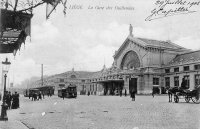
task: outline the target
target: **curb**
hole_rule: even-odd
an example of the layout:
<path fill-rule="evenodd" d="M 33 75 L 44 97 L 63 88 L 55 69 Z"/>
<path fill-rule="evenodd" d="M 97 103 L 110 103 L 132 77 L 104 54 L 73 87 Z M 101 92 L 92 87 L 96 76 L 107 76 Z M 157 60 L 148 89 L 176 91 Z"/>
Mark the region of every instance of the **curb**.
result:
<path fill-rule="evenodd" d="M 7 121 L 0 121 L 0 129 L 29 129 L 29 128 L 19 121 L 15 120 L 9 120 Z"/>

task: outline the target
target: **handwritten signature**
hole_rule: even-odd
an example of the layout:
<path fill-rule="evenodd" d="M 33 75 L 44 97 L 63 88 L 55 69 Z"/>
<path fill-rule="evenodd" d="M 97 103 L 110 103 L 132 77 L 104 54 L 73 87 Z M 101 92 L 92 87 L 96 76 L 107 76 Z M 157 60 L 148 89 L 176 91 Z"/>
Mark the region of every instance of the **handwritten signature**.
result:
<path fill-rule="evenodd" d="M 147 21 L 151 21 L 153 20 L 162 18 L 170 16 L 178 15 L 183 14 L 187 14 L 196 12 L 198 11 L 193 10 L 192 12 L 191 8 L 194 6 L 196 6 L 200 5 L 200 1 L 196 2 L 191 2 L 180 0 L 171 1 L 169 0 L 157 0 L 155 4 L 156 5 L 158 6 L 151 11 L 151 15 L 150 15 L 144 20 Z M 172 7 L 173 5 L 174 7 L 174 8 Z"/>

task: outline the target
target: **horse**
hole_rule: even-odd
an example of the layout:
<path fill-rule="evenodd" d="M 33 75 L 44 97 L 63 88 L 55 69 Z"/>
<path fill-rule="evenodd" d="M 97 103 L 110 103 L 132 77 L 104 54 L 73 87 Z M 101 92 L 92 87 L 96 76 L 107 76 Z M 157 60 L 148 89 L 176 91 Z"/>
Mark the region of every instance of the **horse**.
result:
<path fill-rule="evenodd" d="M 172 102 L 172 95 L 175 94 L 177 94 L 175 93 L 179 91 L 179 88 L 177 87 L 171 87 L 167 89 L 169 98 L 169 102 Z"/>
<path fill-rule="evenodd" d="M 188 92 L 188 88 L 183 87 L 179 87 L 175 86 L 176 87 L 171 87 L 166 91 L 168 91 L 169 101 L 170 102 L 172 102 L 172 97 L 173 93 L 175 98 L 176 97 L 175 99 L 174 97 L 174 101 L 177 102 L 179 101 L 177 100 L 178 98 L 177 99 L 178 95 L 180 96 L 185 96 Z M 177 93 L 178 91 L 178 94 Z"/>

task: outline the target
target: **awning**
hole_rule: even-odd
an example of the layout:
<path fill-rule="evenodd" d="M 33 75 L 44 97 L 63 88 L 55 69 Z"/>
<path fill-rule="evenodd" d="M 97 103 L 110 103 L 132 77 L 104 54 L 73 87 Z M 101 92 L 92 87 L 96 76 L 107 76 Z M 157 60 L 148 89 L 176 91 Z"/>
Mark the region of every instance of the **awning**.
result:
<path fill-rule="evenodd" d="M 26 37 L 31 35 L 31 19 L 33 15 L 28 13 L 13 11 L 11 10 L 1 9 L 1 18 L 0 29 L 1 27 L 0 36 L 1 40 L 0 41 L 0 53 L 13 53 L 15 56 L 18 49 L 19 51 L 22 43 L 25 43 Z"/>

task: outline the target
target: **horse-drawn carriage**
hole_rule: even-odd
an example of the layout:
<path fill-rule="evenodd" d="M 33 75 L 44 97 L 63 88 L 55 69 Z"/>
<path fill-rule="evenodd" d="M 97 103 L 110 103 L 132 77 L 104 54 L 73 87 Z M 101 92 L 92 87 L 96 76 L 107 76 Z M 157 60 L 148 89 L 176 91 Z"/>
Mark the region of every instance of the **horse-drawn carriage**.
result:
<path fill-rule="evenodd" d="M 197 86 L 195 89 L 191 90 L 185 89 L 180 88 L 182 87 L 173 87 L 168 89 L 169 101 L 170 102 L 172 102 L 172 95 L 174 95 L 174 102 L 177 103 L 179 102 L 179 99 L 185 99 L 186 102 L 189 103 L 191 99 L 194 103 L 199 104 L 200 102 L 200 97 L 199 99 L 200 95 L 200 86 Z"/>

